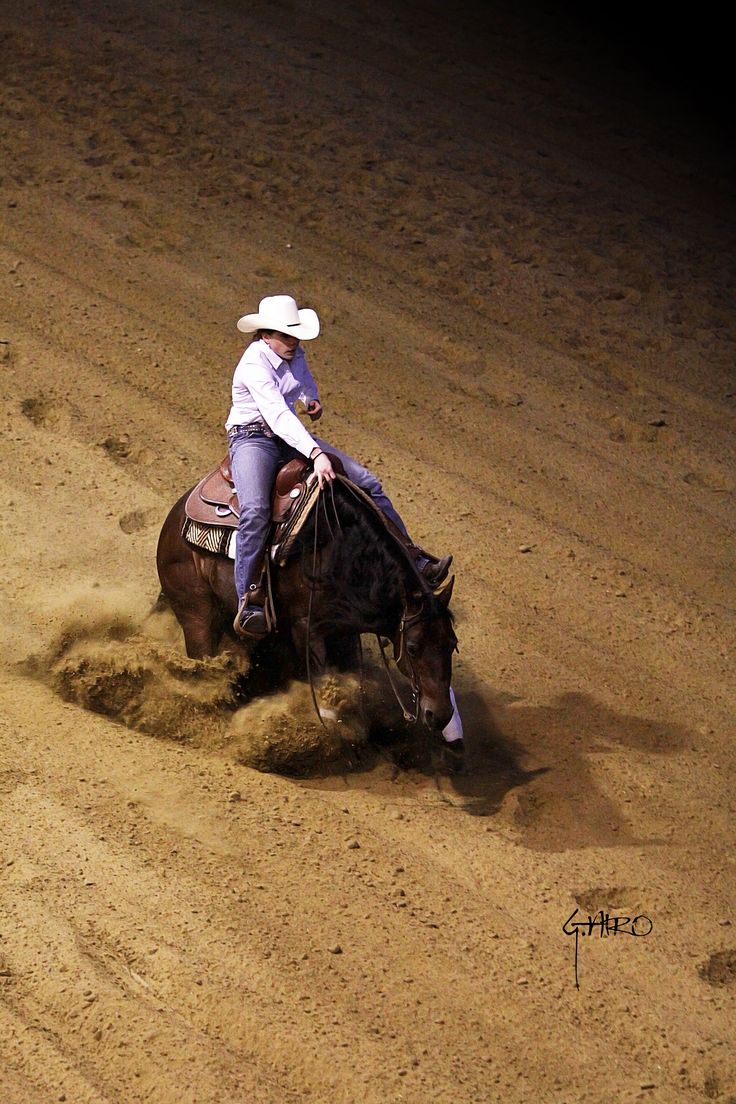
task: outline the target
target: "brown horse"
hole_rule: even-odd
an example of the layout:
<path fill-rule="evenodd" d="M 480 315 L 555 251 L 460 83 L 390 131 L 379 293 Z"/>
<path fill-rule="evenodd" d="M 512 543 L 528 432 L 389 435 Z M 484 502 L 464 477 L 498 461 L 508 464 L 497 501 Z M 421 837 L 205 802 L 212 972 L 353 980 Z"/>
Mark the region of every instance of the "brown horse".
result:
<path fill-rule="evenodd" d="M 301 668 L 319 676 L 331 667 L 344 670 L 356 664 L 360 634 L 369 633 L 392 641 L 397 665 L 412 685 L 412 719 L 421 719 L 434 732 L 442 731 L 454 713 L 450 695 L 452 656 L 457 644 L 449 608 L 454 576 L 441 592 L 433 593 L 404 550 L 371 506 L 363 501 L 347 481 L 337 480 L 323 491 L 284 566 L 271 566 L 277 636 L 288 643 Z M 183 629 L 187 654 L 195 659 L 216 654 L 224 638 L 236 641 L 232 628 L 237 604 L 232 560 L 191 546 L 181 537 L 188 491 L 174 506 L 163 524 L 158 544 L 157 564 L 162 590 Z"/>

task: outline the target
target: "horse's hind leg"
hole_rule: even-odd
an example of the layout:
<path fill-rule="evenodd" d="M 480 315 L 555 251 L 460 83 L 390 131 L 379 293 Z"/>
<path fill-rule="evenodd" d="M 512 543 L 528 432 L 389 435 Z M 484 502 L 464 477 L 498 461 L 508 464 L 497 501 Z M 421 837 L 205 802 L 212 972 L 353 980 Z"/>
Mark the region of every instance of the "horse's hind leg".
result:
<path fill-rule="evenodd" d="M 186 609 L 178 608 L 172 604 L 173 609 L 183 631 L 187 656 L 195 660 L 217 655 L 222 635 L 221 613 L 212 602 L 206 604 L 202 601 L 201 605 L 188 604 Z"/>
<path fill-rule="evenodd" d="M 211 588 L 191 564 L 181 562 L 168 565 L 168 569 L 160 574 L 163 590 L 183 631 L 187 655 L 191 658 L 198 659 L 217 654 L 223 631 L 223 617 L 221 607 Z"/>
<path fill-rule="evenodd" d="M 174 506 L 164 522 L 159 538 L 156 557 L 157 568 L 163 594 L 170 605 L 183 630 L 187 656 L 198 659 L 217 654 L 224 627 L 224 620 L 217 589 L 220 558 L 204 552 L 201 556 L 185 543 L 181 535 L 188 491 Z M 231 567 L 229 573 L 234 596 Z"/>

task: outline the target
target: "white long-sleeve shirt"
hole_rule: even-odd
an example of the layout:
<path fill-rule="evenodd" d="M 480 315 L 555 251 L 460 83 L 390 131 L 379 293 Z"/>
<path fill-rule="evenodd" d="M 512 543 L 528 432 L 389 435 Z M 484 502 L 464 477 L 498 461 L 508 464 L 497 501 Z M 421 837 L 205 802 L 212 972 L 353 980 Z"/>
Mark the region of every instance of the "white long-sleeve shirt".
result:
<path fill-rule="evenodd" d="M 307 457 L 318 445 L 295 414 L 295 404 L 299 399 L 306 405 L 318 398 L 317 386 L 310 372 L 302 348 L 298 347 L 291 362 L 284 361 L 260 338 L 247 347 L 235 369 L 232 387 L 232 406 L 226 422 L 226 429 L 236 425 L 244 425 L 262 419 L 274 433 Z"/>

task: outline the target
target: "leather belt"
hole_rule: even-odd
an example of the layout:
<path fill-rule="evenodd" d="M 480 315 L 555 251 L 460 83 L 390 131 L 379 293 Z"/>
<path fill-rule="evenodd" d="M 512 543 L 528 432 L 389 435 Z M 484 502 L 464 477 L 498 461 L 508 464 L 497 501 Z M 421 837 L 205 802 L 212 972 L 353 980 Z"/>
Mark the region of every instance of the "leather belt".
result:
<path fill-rule="evenodd" d="M 273 439 L 276 435 L 273 430 L 262 421 L 255 421 L 250 423 L 242 425 L 235 425 L 228 428 L 227 433 L 228 440 L 231 440 L 237 436 L 243 435 L 247 437 L 261 436 Z"/>

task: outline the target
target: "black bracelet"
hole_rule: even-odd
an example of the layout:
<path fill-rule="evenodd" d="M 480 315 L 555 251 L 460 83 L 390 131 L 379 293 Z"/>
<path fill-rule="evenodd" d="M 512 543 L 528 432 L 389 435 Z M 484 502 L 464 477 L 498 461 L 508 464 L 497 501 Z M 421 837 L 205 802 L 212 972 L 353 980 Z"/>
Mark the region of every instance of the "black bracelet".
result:
<path fill-rule="evenodd" d="M 320 455 L 324 455 L 324 450 L 320 449 L 319 450 L 316 454 L 317 455 L 309 456 L 313 463 L 318 457 Z"/>

